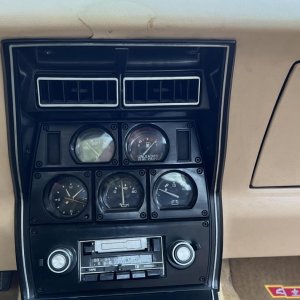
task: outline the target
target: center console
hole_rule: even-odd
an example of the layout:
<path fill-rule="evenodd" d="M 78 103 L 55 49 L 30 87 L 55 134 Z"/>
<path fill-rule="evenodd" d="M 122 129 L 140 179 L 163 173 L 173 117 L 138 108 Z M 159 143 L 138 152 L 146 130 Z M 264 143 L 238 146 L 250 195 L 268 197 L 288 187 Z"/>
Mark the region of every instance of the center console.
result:
<path fill-rule="evenodd" d="M 217 299 L 222 237 L 221 230 L 220 190 L 225 146 L 226 121 L 234 48 L 234 41 L 224 41 L 51 41 L 14 40 L 3 42 L 7 92 L 7 112 L 9 120 L 11 159 L 16 195 L 16 238 L 18 267 L 23 299 L 90 299 L 102 297 L 114 299 L 135 299 L 150 297 L 180 299 L 188 298 Z"/>

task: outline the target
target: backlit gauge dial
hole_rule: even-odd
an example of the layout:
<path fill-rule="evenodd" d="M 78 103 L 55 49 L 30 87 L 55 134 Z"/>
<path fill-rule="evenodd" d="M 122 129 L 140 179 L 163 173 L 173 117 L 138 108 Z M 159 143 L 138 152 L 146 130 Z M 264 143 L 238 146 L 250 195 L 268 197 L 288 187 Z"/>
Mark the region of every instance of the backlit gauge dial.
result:
<path fill-rule="evenodd" d="M 114 156 L 115 150 L 115 143 L 113 137 L 109 133 L 104 130 L 100 128 L 90 128 L 80 133 L 77 138 L 75 144 L 75 152 L 76 156 L 80 162 L 85 163 L 101 163 L 110 162 Z"/>
<path fill-rule="evenodd" d="M 163 161 L 168 153 L 169 144 L 165 135 L 162 131 L 155 127 L 148 125 L 143 125 L 131 131 L 126 138 L 125 147 L 126 154 L 130 161 L 135 162 L 140 162 L 147 161 L 152 162 Z"/>
<path fill-rule="evenodd" d="M 159 177 L 156 181 L 154 185 L 153 192 L 153 198 L 155 202 L 159 209 L 163 210 L 172 209 L 188 209 L 194 206 L 197 195 L 196 185 L 192 179 L 187 175 L 181 172 L 176 171 L 172 171 L 164 174 Z"/>
<path fill-rule="evenodd" d="M 144 199 L 144 192 L 143 187 L 137 178 L 129 174 L 123 173 L 119 173 L 108 176 L 102 183 L 99 190 L 98 200 L 100 205 L 104 210 L 109 211 L 135 211 L 139 210 L 143 203 Z"/>
<path fill-rule="evenodd" d="M 66 218 L 73 217 L 78 215 L 86 208 L 88 201 L 88 192 L 86 187 L 82 181 L 77 178 L 73 176 L 66 176 L 62 177 L 58 177 L 52 184 L 49 191 L 48 197 L 46 197 L 45 204 L 47 210 L 53 215 L 57 217 Z"/>

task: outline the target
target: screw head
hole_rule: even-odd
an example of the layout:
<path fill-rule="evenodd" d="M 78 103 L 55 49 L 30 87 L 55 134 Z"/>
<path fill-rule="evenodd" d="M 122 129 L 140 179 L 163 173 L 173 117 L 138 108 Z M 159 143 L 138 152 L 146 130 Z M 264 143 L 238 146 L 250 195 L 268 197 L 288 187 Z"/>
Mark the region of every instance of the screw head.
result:
<path fill-rule="evenodd" d="M 198 174 L 203 174 L 204 171 L 203 168 L 198 168 L 197 171 Z"/>
<path fill-rule="evenodd" d="M 204 227 L 208 227 L 209 226 L 209 222 L 205 221 L 203 222 L 202 223 L 203 228 Z"/>
<path fill-rule="evenodd" d="M 103 214 L 98 214 L 97 216 L 97 220 L 100 221 L 103 219 Z"/>
<path fill-rule="evenodd" d="M 118 160 L 114 159 L 112 161 L 113 166 L 114 165 L 118 165 Z"/>
<path fill-rule="evenodd" d="M 42 168 L 43 163 L 40 161 L 36 161 L 36 167 L 40 168 L 41 166 Z"/>
<path fill-rule="evenodd" d="M 196 163 L 201 163 L 201 158 L 200 157 L 196 157 L 195 160 Z"/>
<path fill-rule="evenodd" d="M 145 212 L 141 212 L 140 214 L 140 218 L 145 219 L 146 217 L 146 213 Z"/>
<path fill-rule="evenodd" d="M 128 130 L 128 124 L 124 123 L 122 125 L 122 129 L 124 130 Z"/>
<path fill-rule="evenodd" d="M 156 170 L 150 170 L 150 174 L 153 176 L 157 175 L 156 174 Z"/>
<path fill-rule="evenodd" d="M 130 162 L 126 159 L 124 159 L 123 162 L 124 165 L 128 165 L 129 163 Z"/>
<path fill-rule="evenodd" d="M 97 172 L 96 170 L 96 175 L 97 177 L 101 177 L 102 176 L 102 172 L 98 170 Z"/>
<path fill-rule="evenodd" d="M 144 176 L 146 172 L 144 171 L 146 170 L 140 170 L 139 173 L 140 176 Z"/>
<path fill-rule="evenodd" d="M 208 216 L 208 211 L 207 210 L 203 210 L 201 214 L 203 215 L 201 216 Z"/>
<path fill-rule="evenodd" d="M 84 171 L 84 177 L 88 178 L 89 176 L 90 178 L 90 172 L 86 171 L 85 173 Z"/>
<path fill-rule="evenodd" d="M 35 173 L 34 176 L 35 179 L 40 179 L 42 175 L 40 174 L 42 173 Z"/>
<path fill-rule="evenodd" d="M 116 130 L 117 128 L 117 124 L 113 123 L 112 125 L 111 123 L 111 128 L 112 130 Z"/>
<path fill-rule="evenodd" d="M 156 219 L 158 217 L 158 213 L 156 212 L 152 212 L 151 214 L 152 218 Z"/>

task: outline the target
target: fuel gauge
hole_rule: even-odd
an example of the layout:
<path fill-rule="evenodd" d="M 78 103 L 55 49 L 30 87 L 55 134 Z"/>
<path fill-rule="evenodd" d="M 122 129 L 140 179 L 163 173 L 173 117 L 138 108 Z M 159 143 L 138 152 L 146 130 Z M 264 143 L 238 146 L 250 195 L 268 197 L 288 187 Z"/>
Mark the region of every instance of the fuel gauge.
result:
<path fill-rule="evenodd" d="M 158 128 L 151 125 L 141 125 L 131 131 L 128 135 L 125 142 L 125 148 L 126 154 L 130 161 L 135 162 L 154 162 L 163 161 L 166 157 L 168 153 L 169 145 L 166 135 Z"/>

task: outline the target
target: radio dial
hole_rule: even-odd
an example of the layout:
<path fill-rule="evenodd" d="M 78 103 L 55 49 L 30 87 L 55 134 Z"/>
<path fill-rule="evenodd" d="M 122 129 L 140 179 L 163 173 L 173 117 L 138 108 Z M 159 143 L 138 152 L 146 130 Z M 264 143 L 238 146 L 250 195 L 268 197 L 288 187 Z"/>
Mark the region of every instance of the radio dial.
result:
<path fill-rule="evenodd" d="M 48 257 L 47 262 L 48 267 L 53 273 L 57 273 L 61 274 L 70 271 L 73 265 L 74 260 L 74 256 L 72 252 L 69 249 L 65 248 L 58 248 L 51 252 Z"/>
<path fill-rule="evenodd" d="M 176 241 L 170 248 L 169 256 L 172 264 L 174 266 L 181 269 L 190 267 L 194 261 L 195 257 L 195 251 L 194 249 L 189 242 L 185 241 Z"/>

